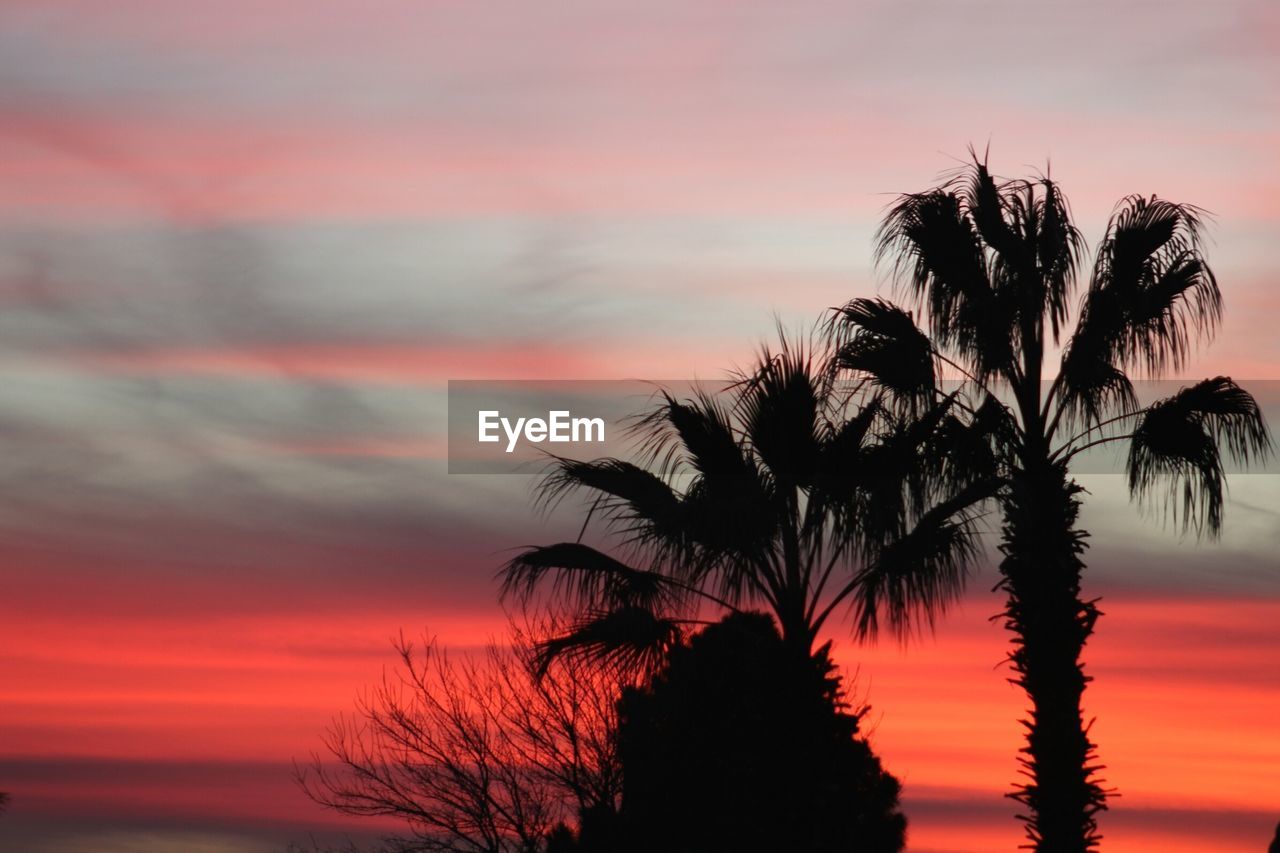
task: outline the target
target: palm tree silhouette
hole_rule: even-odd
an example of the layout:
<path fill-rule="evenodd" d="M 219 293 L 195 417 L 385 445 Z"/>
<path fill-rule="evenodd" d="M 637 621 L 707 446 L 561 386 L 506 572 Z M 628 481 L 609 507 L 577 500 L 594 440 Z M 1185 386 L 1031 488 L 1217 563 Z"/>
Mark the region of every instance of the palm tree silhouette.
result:
<path fill-rule="evenodd" d="M 705 606 L 735 612 L 744 606 L 763 607 L 775 617 L 786 645 L 808 657 L 823 626 L 847 605 L 858 634 L 873 634 L 882 623 L 903 633 L 931 621 L 959 592 L 974 554 L 972 509 L 997 488 L 978 466 L 959 466 L 948 453 L 958 421 L 945 397 L 902 412 L 882 404 L 883 391 L 834 382 L 827 360 L 784 340 L 778 352 L 763 351 L 754 371 L 739 376 L 727 403 L 702 390 L 683 401 L 664 393 L 658 406 L 634 425 L 641 452 L 640 465 L 611 457 L 591 462 L 557 459 L 539 487 L 540 499 L 550 506 L 572 491 L 584 491 L 593 501 L 588 518 L 599 517 L 620 547 L 617 557 L 578 540 L 525 550 L 504 566 L 504 596 L 529 597 L 544 586 L 573 613 L 570 629 L 544 644 L 545 654 L 585 653 L 635 664 L 660 660 Z"/>
<path fill-rule="evenodd" d="M 838 311 L 833 325 L 841 366 L 876 383 L 903 407 L 942 397 L 937 376 L 946 365 L 963 377 L 961 398 L 970 401 L 968 423 L 989 436 L 1004 484 L 998 497 L 1003 514 L 1001 588 L 1007 595 L 1004 622 L 1013 635 L 1012 668 L 1031 705 L 1021 763 L 1027 780 L 1010 795 L 1026 806 L 1026 833 L 1039 853 L 1080 853 L 1098 848 L 1096 813 L 1107 806 L 1094 747 L 1080 711 L 1087 681 L 1079 657 L 1099 615 L 1095 600 L 1083 599 L 1080 587 L 1086 534 L 1076 526 L 1081 488 L 1068 475 L 1073 459 L 1092 446 L 1128 441 L 1128 488 L 1140 502 L 1163 484 L 1163 507 L 1183 529 L 1214 536 L 1222 525 L 1225 455 L 1244 464 L 1269 452 L 1270 438 L 1254 399 L 1225 376 L 1203 381 L 1145 407 L 1138 404 L 1132 376 L 1157 377 L 1183 368 L 1196 341 L 1210 338 L 1222 314 L 1221 294 L 1201 247 L 1202 211 L 1192 206 L 1136 195 L 1121 200 L 1096 251 L 1088 284 L 1070 329 L 1070 305 L 1085 246 L 1058 185 L 1048 177 L 998 181 L 973 151 L 972 161 L 931 190 L 899 197 L 877 234 L 877 263 L 888 264 L 899 286 L 923 316 L 929 335 L 915 327 L 915 315 L 883 300 L 856 299 Z"/>

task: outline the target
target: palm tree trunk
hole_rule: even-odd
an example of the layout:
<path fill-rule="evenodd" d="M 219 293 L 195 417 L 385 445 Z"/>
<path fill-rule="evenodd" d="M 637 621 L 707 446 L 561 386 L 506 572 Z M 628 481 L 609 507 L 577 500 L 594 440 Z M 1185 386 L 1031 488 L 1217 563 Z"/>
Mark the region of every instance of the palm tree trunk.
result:
<path fill-rule="evenodd" d="M 1099 844 L 1095 814 L 1105 808 L 1106 794 L 1093 773 L 1100 768 L 1081 710 L 1083 692 L 1090 678 L 1084 674 L 1080 656 L 1099 614 L 1094 601 L 1081 601 L 1080 584 L 1085 533 L 1076 529 L 1080 487 L 1068 480 L 1064 467 L 1041 463 L 1014 475 L 1002 535 L 1001 587 L 1008 595 L 1004 625 L 1015 635 L 1010 661 L 1016 676 L 1011 680 L 1025 690 L 1032 706 L 1023 722 L 1027 742 L 1020 761 L 1029 780 L 1009 796 L 1026 806 L 1026 833 L 1036 853 L 1089 853 Z"/>
<path fill-rule="evenodd" d="M 815 637 L 812 627 L 806 616 L 805 603 L 803 599 L 784 602 L 778 613 L 779 629 L 785 646 L 794 650 L 800 659 L 807 659 L 812 656 Z"/>

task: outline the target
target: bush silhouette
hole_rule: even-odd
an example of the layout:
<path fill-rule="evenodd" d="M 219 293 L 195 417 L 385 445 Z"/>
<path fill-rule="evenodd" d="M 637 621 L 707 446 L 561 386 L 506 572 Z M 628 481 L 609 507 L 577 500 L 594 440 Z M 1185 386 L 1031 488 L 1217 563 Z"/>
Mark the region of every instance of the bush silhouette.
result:
<path fill-rule="evenodd" d="M 622 850 L 631 851 L 760 851 L 890 853 L 904 848 L 905 820 L 898 807 L 900 785 L 858 735 L 859 714 L 848 709 L 826 647 L 810 658 L 785 644 L 767 614 L 734 614 L 696 634 L 687 645 L 675 649 L 665 669 L 647 686 L 629 691 L 620 704 L 619 750 L 623 769 Z"/>

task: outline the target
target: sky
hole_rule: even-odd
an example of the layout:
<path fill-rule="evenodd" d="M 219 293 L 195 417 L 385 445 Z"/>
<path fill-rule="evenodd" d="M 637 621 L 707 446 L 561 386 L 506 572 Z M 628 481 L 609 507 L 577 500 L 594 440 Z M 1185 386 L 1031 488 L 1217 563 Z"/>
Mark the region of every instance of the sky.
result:
<path fill-rule="evenodd" d="M 1195 203 L 1214 213 L 1210 257 L 1227 301 L 1224 327 L 1187 372 L 1259 382 L 1280 378 L 1280 200 L 1280 9 L 1269 3 L 576 2 L 8 2 L 0 6 L 0 462 L 5 490 L 0 506 L 0 787 L 15 797 L 0 823 L 0 846 L 32 852 L 273 851 L 324 833 L 377 831 L 314 807 L 291 783 L 292 762 L 317 750 L 324 725 L 393 662 L 392 636 L 426 630 L 450 646 L 474 646 L 504 630 L 493 574 L 511 547 L 557 540 L 577 519 L 534 512 L 527 477 L 447 474 L 445 390 L 448 379 L 720 377 L 783 323 L 798 328 L 840 302 L 889 290 L 871 262 L 871 232 L 894 193 L 922 189 L 978 145 L 1001 175 L 1049 173 L 1065 188 L 1085 238 L 1096 241 L 1116 200 L 1135 191 Z M 1280 519 L 1275 475 L 1234 477 L 1222 542 L 1198 543 L 1134 511 L 1115 477 L 1090 475 L 1083 523 L 1092 533 L 1087 584 L 1106 614 L 1085 656 L 1095 680 L 1086 697 L 1109 782 L 1122 792 L 1101 824 L 1111 852 L 1263 850 L 1280 815 Z M 1016 847 L 1020 834 L 1008 803 L 1022 702 L 1000 665 L 1006 649 L 989 567 L 931 639 L 861 649 L 839 633 L 837 650 L 873 708 L 873 744 L 905 785 L 913 853 L 971 853 Z"/>

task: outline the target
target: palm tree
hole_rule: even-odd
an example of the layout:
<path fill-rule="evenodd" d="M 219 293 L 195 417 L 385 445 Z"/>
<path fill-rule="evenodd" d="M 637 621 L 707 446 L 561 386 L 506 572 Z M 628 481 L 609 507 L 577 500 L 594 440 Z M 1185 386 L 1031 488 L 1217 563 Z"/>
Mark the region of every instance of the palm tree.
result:
<path fill-rule="evenodd" d="M 1183 369 L 1195 344 L 1210 337 L 1221 317 L 1223 298 L 1202 250 L 1202 211 L 1192 206 L 1134 194 L 1120 201 L 1096 250 L 1087 287 L 1069 324 L 1084 246 L 1058 185 L 1048 177 L 998 181 L 978 157 L 929 191 L 901 196 L 886 215 L 877 236 L 877 262 L 886 265 L 929 331 L 917 329 L 915 314 L 882 300 L 857 299 L 838 311 L 834 325 L 840 366 L 876 384 L 905 407 L 942 396 L 937 377 L 946 366 L 959 375 L 959 399 L 969 400 L 967 425 L 988 435 L 1002 478 L 1001 589 L 1007 596 L 1004 623 L 1013 636 L 1011 666 L 1030 703 L 1022 761 L 1026 781 L 1010 795 L 1024 805 L 1028 845 L 1041 853 L 1081 853 L 1098 847 L 1096 813 L 1107 806 L 1096 756 L 1080 707 L 1087 681 L 1080 656 L 1100 614 L 1095 601 L 1081 596 L 1085 533 L 1077 526 L 1080 488 L 1070 476 L 1071 462 L 1091 447 L 1128 441 L 1127 476 L 1131 496 L 1141 501 L 1163 493 L 1162 505 L 1182 528 L 1214 537 L 1222 526 L 1225 457 L 1245 464 L 1270 452 L 1270 438 L 1254 399 L 1227 377 L 1204 380 L 1148 405 L 1139 405 L 1132 379 L 1157 377 Z"/>
<path fill-rule="evenodd" d="M 764 351 L 754 371 L 737 377 L 726 402 L 703 390 L 682 401 L 663 391 L 658 406 L 634 424 L 640 463 L 611 458 L 588 462 L 556 458 L 538 493 L 547 507 L 572 492 L 585 492 L 592 501 L 588 519 L 600 518 L 618 546 L 616 556 L 580 541 L 527 549 L 504 566 L 504 595 L 527 599 L 548 586 L 556 604 L 571 610 L 571 630 L 544 643 L 545 654 L 588 653 L 633 664 L 658 661 L 708 608 L 722 612 L 757 606 L 772 613 L 789 648 L 813 656 L 815 640 L 833 615 L 850 611 L 858 634 L 872 635 L 882 622 L 903 633 L 930 622 L 959 592 L 975 551 L 972 508 L 994 492 L 993 482 L 942 453 L 959 422 L 948 399 L 924 401 L 907 411 L 882 405 L 883 391 L 834 381 L 827 360 L 784 340 L 778 353 Z"/>

